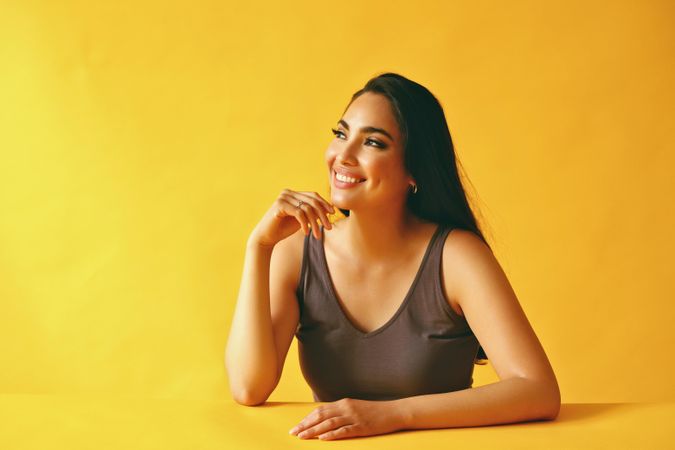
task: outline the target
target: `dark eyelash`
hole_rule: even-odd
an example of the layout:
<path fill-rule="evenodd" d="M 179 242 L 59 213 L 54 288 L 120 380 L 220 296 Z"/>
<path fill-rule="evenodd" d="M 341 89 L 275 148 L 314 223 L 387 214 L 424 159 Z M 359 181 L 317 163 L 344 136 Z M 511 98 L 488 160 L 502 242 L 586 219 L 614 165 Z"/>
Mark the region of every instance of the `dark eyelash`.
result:
<path fill-rule="evenodd" d="M 382 148 L 386 148 L 384 144 L 380 142 L 369 138 L 367 141 L 370 141 L 376 144 L 376 147 Z M 336 137 L 338 134 L 343 132 L 334 128 L 331 128 L 331 130 Z"/>
<path fill-rule="evenodd" d="M 374 143 L 377 148 L 385 149 L 385 145 L 381 143 L 380 142 L 369 138 L 370 139 L 366 139 L 366 143 L 367 142 L 369 141 Z"/>

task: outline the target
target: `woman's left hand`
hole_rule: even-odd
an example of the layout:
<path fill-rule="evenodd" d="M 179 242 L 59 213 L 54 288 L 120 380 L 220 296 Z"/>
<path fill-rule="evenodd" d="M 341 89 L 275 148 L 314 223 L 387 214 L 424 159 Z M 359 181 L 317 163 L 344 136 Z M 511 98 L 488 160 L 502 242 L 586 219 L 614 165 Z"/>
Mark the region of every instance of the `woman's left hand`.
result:
<path fill-rule="evenodd" d="M 308 439 L 316 437 L 323 440 L 337 439 L 360 436 L 365 436 L 389 433 L 402 429 L 403 419 L 402 415 L 393 401 L 373 401 L 347 398 L 343 399 L 317 407 L 289 432 L 303 439 Z"/>

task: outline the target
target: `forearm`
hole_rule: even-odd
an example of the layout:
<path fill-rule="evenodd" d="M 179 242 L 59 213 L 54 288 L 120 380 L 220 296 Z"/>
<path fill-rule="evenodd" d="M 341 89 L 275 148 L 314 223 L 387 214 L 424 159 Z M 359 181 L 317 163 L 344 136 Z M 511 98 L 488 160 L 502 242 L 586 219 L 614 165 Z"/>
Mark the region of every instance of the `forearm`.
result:
<path fill-rule="evenodd" d="M 270 308 L 270 299 L 269 278 L 272 249 L 261 247 L 248 243 L 243 268 L 243 274 L 226 349 L 226 364 L 231 390 L 238 401 L 253 404 L 263 400 L 266 394 L 274 389 L 277 376 L 277 359 Z"/>
<path fill-rule="evenodd" d="M 558 413 L 560 404 L 560 396 L 557 384 L 537 382 L 523 378 L 515 377 L 479 387 L 444 393 L 423 395 L 404 398 L 391 401 L 400 421 L 401 429 L 411 429 L 464 427 L 538 420 L 554 420 Z"/>

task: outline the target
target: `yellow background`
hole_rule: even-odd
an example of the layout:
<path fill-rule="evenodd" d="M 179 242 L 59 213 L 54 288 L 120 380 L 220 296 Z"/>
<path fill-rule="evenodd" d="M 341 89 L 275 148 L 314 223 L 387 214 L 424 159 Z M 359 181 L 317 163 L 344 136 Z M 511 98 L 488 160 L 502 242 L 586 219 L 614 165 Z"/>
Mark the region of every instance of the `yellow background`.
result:
<path fill-rule="evenodd" d="M 246 237 L 283 188 L 329 193 L 323 156 L 334 126 L 353 92 L 378 73 L 394 70 L 428 87 L 443 104 L 459 158 L 475 189 L 467 187 L 484 219 L 486 233 L 556 371 L 565 403 L 675 400 L 673 351 L 675 221 L 673 194 L 675 99 L 675 9 L 671 1 L 573 2 L 380 1 L 306 2 L 0 1 L 0 393 L 134 395 L 156 398 L 213 401 L 231 399 L 222 357 L 240 282 Z M 294 341 L 280 383 L 269 401 L 312 401 L 311 393 L 301 375 Z M 474 387 L 498 380 L 489 366 L 476 366 Z"/>

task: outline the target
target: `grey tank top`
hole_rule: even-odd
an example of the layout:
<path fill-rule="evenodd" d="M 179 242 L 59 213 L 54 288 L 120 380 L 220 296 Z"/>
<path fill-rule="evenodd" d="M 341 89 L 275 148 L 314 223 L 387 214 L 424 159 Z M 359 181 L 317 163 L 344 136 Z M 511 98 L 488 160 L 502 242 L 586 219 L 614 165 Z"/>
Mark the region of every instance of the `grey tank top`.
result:
<path fill-rule="evenodd" d="M 385 324 L 369 333 L 365 333 L 355 327 L 338 302 L 329 272 L 324 250 L 324 230 L 321 226 L 321 241 L 306 235 L 304 243 L 301 274 L 296 294 L 299 302 L 300 318 L 296 332 L 301 370 L 316 402 L 332 402 L 346 397 L 369 400 L 389 400 L 411 396 L 459 390 L 472 387 L 474 362 L 480 345 L 464 317 L 457 314 L 446 301 L 441 285 L 441 258 L 444 241 L 452 228 L 439 225 L 429 243 L 415 278 L 398 310 Z"/>

